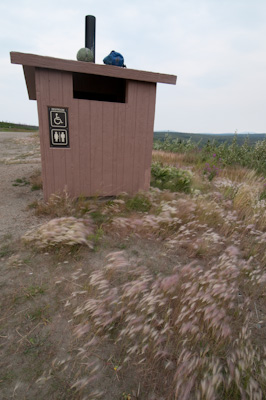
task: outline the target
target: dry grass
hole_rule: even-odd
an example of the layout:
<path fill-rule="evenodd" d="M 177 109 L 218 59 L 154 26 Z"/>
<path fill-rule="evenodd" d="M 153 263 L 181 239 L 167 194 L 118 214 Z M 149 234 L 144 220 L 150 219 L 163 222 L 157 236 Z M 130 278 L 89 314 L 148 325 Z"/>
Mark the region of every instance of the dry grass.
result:
<path fill-rule="evenodd" d="M 191 399 L 262 399 L 265 388 L 265 350 L 260 342 L 254 338 L 255 326 L 261 321 L 255 307 L 265 301 L 264 292 L 266 279 L 265 268 L 265 234 L 246 225 L 253 214 L 254 204 L 258 204 L 258 195 L 261 188 L 253 173 L 238 177 L 236 182 L 217 177 L 208 193 L 193 192 L 189 194 L 171 193 L 154 189 L 142 195 L 152 206 L 144 213 L 126 208 L 126 196 L 100 206 L 101 213 L 110 218 L 101 225 L 106 234 L 118 240 L 128 240 L 133 237 L 160 243 L 168 257 L 176 257 L 176 264 L 171 273 L 167 273 L 162 265 L 157 274 L 147 263 L 129 257 L 126 251 L 108 253 L 104 266 L 87 277 L 86 290 L 73 315 L 76 321 L 76 336 L 81 341 L 77 355 L 69 360 L 57 361 L 57 368 L 61 369 L 61 362 L 67 370 L 69 364 L 74 362 L 82 365 L 73 388 L 89 398 L 104 398 L 105 393 L 97 389 L 102 379 L 103 362 L 96 357 L 104 346 L 106 359 L 120 360 L 113 365 L 119 380 L 133 368 L 135 375 L 143 384 L 138 398 Z M 237 203 L 246 180 L 258 189 L 252 192 L 252 201 Z M 225 185 L 232 185 L 231 199 L 225 196 Z M 256 257 L 247 255 L 252 251 L 256 251 Z M 74 282 L 79 282 L 80 277 L 76 273 Z M 43 382 L 50 378 L 49 374 L 43 377 Z"/>
<path fill-rule="evenodd" d="M 84 366 L 79 373 L 84 377 L 73 384 L 75 388 L 92 398 L 103 397 L 104 393 L 97 392 L 97 383 L 103 378 L 101 372 L 101 362 L 93 356 L 100 353 L 103 343 L 113 343 L 109 356 L 120 361 L 115 370 L 121 376 L 134 365 L 147 394 L 168 399 L 232 399 L 242 397 L 262 400 L 265 381 L 265 366 L 263 362 L 264 355 L 251 340 L 251 331 L 252 317 L 250 313 L 251 298 L 261 285 L 265 284 L 265 276 L 262 269 L 240 259 L 236 248 L 232 246 L 227 248 L 222 256 L 213 258 L 207 269 L 195 262 L 185 265 L 177 265 L 170 276 L 154 276 L 148 268 L 130 260 L 123 252 L 110 253 L 103 268 L 92 273 L 89 279 L 87 298 L 73 311 L 78 323 L 76 330 L 77 337 L 82 337 L 84 343 L 75 359 Z"/>
<path fill-rule="evenodd" d="M 176 400 L 237 400 L 242 399 L 263 400 L 266 388 L 266 360 L 265 337 L 266 315 L 265 295 L 266 279 L 266 233 L 265 200 L 261 199 L 265 184 L 254 172 L 244 169 L 226 168 L 210 182 L 195 165 L 191 169 L 193 176 L 191 194 L 175 193 L 154 189 L 131 198 L 125 194 L 113 199 L 79 199 L 74 201 L 67 196 L 52 196 L 48 202 L 36 202 L 35 212 L 52 220 L 25 236 L 39 247 L 52 245 L 55 252 L 58 242 L 64 245 L 95 243 L 97 235 L 103 237 L 83 259 L 77 259 L 74 269 L 65 275 L 62 268 L 53 280 L 51 291 L 62 293 L 61 302 L 71 324 L 71 349 L 62 353 L 58 350 L 34 382 L 43 392 L 55 378 L 68 383 L 69 398 L 73 399 Z M 155 152 L 155 160 L 184 168 L 188 167 L 184 156 Z M 51 317 L 43 306 L 30 312 L 30 317 L 43 323 Z M 23 260 L 14 254 L 9 258 L 10 268 L 23 268 Z M 35 285 L 28 293 L 38 296 L 41 285 Z M 72 229 L 76 223 L 78 230 Z"/>
<path fill-rule="evenodd" d="M 184 159 L 186 156 L 186 154 L 174 153 L 166 152 L 158 150 L 155 150 L 153 151 L 152 160 L 156 162 L 156 161 L 161 162 L 165 164 L 173 165 L 174 166 L 179 167 L 184 165 Z"/>
<path fill-rule="evenodd" d="M 40 249 L 44 249 L 52 247 L 67 246 L 73 246 L 77 244 L 90 246 L 88 247 L 93 248 L 92 242 L 88 238 L 94 233 L 92 221 L 88 218 L 84 219 L 72 217 L 63 217 L 50 220 L 49 222 L 45 223 L 38 227 L 35 227 L 29 231 L 22 237 L 22 241 L 27 244 L 30 244 Z"/>
<path fill-rule="evenodd" d="M 37 190 L 42 189 L 42 181 L 41 170 L 37 169 L 38 170 L 35 170 L 33 174 L 30 176 L 31 190 Z"/>

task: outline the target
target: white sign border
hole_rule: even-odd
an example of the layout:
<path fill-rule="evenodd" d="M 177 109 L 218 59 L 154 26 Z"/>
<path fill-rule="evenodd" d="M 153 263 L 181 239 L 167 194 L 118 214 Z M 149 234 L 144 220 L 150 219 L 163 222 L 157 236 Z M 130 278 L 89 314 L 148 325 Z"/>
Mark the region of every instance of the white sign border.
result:
<path fill-rule="evenodd" d="M 50 109 L 50 126 L 53 128 L 67 128 L 67 113 L 63 108 L 62 111 L 59 111 L 55 109 L 55 110 Z M 54 125 L 52 121 L 52 113 L 57 111 L 61 113 L 64 113 L 65 115 L 65 124 L 63 125 Z"/>
<path fill-rule="evenodd" d="M 68 134 L 68 130 L 66 129 L 56 128 L 58 129 L 51 129 L 51 143 L 53 146 L 68 147 L 69 145 Z M 59 142 L 54 142 L 54 132 L 56 131 L 64 131 L 66 136 L 66 142 L 64 143 L 61 142 L 57 143 Z"/>

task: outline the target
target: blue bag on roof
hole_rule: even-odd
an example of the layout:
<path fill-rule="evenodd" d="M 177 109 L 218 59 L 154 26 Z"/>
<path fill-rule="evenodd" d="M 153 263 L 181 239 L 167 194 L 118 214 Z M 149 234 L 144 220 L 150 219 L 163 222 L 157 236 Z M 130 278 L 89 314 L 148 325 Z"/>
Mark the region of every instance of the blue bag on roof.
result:
<path fill-rule="evenodd" d="M 126 67 L 124 64 L 124 57 L 119 53 L 115 51 L 111 51 L 111 53 L 103 59 L 104 64 L 111 65 L 119 66 L 122 67 Z"/>

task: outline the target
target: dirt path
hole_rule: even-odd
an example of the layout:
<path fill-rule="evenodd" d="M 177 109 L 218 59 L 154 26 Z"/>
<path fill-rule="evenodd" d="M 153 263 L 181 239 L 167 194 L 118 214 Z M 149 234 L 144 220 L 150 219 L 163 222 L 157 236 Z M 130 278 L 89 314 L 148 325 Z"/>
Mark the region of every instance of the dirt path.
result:
<path fill-rule="evenodd" d="M 32 191 L 29 181 L 32 174 L 41 168 L 40 159 L 39 140 L 36 134 L 25 132 L 0 132 L 0 239 L 7 235 L 11 235 L 15 239 L 19 237 L 33 225 L 38 223 L 38 221 L 27 208 L 29 204 L 38 199 L 42 198 L 42 190 Z M 21 178 L 22 182 L 15 182 Z"/>

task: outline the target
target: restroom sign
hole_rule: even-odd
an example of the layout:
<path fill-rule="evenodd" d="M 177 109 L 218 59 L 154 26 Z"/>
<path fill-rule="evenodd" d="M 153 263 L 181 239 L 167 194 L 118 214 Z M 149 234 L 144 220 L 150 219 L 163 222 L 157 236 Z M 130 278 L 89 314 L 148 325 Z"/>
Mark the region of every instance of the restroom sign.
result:
<path fill-rule="evenodd" d="M 68 117 L 68 108 L 62 108 L 48 107 L 49 126 L 50 134 L 50 147 L 69 147 L 69 138 Z"/>
<path fill-rule="evenodd" d="M 63 130 L 53 129 L 51 131 L 51 144 L 54 146 L 68 146 L 68 135 L 67 130 Z"/>

